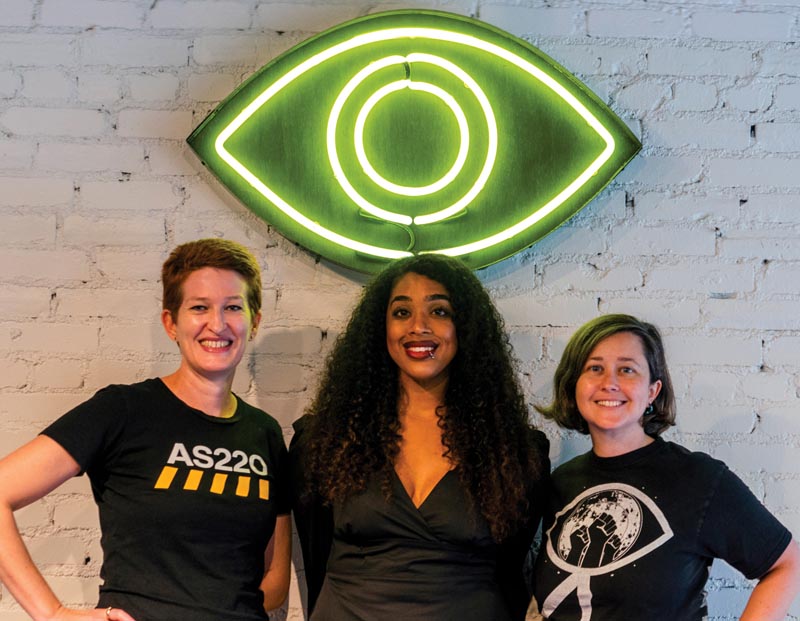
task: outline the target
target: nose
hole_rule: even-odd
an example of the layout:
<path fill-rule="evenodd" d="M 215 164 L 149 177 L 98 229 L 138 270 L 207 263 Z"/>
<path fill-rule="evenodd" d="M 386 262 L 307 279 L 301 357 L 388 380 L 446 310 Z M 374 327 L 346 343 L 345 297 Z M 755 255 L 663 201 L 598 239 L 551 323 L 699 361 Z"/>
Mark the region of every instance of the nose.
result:
<path fill-rule="evenodd" d="M 412 332 L 416 334 L 421 334 L 428 333 L 431 331 L 428 318 L 424 313 L 416 313 L 414 317 L 412 324 Z"/>
<path fill-rule="evenodd" d="M 608 371 L 603 374 L 602 381 L 603 389 L 611 391 L 615 391 L 619 390 L 619 386 L 617 377 L 615 373 Z"/>
<path fill-rule="evenodd" d="M 221 307 L 220 309 L 213 309 L 210 314 L 208 324 L 209 328 L 216 333 L 221 332 L 225 326 L 225 322 L 224 311 Z"/>

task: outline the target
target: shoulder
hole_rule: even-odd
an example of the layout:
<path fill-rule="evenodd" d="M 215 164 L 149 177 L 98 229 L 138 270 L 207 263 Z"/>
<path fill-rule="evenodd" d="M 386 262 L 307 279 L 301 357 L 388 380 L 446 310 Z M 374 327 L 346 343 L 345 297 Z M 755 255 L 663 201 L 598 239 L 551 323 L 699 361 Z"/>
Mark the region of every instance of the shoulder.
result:
<path fill-rule="evenodd" d="M 108 398 L 127 398 L 141 396 L 151 396 L 155 395 L 159 392 L 158 385 L 162 382 L 157 379 L 148 379 L 143 381 L 130 384 L 111 384 L 102 388 L 97 391 L 96 396 Z"/>
<path fill-rule="evenodd" d="M 527 429 L 529 453 L 529 459 L 535 466 L 537 471 L 541 477 L 549 476 L 550 471 L 549 448 L 550 444 L 546 435 L 540 430 L 531 427 Z"/>
<path fill-rule="evenodd" d="M 538 450 L 543 451 L 546 453 L 549 451 L 549 440 L 545 434 L 541 430 L 531 427 L 527 430 L 530 444 Z"/>
<path fill-rule="evenodd" d="M 172 403 L 179 403 L 160 378 L 151 378 L 139 382 L 128 384 L 111 384 L 101 389 L 92 397 L 92 401 L 99 401 L 103 403 L 113 402 L 117 404 L 124 404 L 141 413 L 155 411 L 154 402 L 159 409 L 169 407 Z"/>
<path fill-rule="evenodd" d="M 156 383 L 161 381 L 153 379 L 131 384 L 112 384 L 100 389 L 91 397 L 71 410 L 83 412 L 98 410 L 104 413 L 118 415 L 120 411 L 144 400 L 148 400 L 153 398 L 157 389 Z"/>
<path fill-rule="evenodd" d="M 585 471 L 590 468 L 590 464 L 592 455 L 591 450 L 585 453 L 572 458 L 556 467 L 553 471 L 552 475 L 554 479 L 560 477 L 568 476 L 575 473 L 579 473 Z"/>
<path fill-rule="evenodd" d="M 698 473 L 705 472 L 717 476 L 728 470 L 726 464 L 722 461 L 713 457 L 706 453 L 699 451 L 693 451 L 681 445 L 668 441 L 663 441 L 663 459 L 669 462 L 677 469 L 684 469 Z"/>
<path fill-rule="evenodd" d="M 242 419 L 254 424 L 270 433 L 275 433 L 282 436 L 282 429 L 280 423 L 271 415 L 265 411 L 250 404 L 245 401 L 240 397 L 236 395 L 241 411 Z"/>
<path fill-rule="evenodd" d="M 298 454 L 304 452 L 310 441 L 310 429 L 313 417 L 309 414 L 305 414 L 293 422 L 292 426 L 294 433 L 290 442 L 290 453 Z"/>
<path fill-rule="evenodd" d="M 116 384 L 107 386 L 98 391 L 90 398 L 72 409 L 47 426 L 41 433 L 54 439 L 66 449 L 81 466 L 84 471 L 95 463 L 101 463 L 97 459 L 107 457 L 111 448 L 119 445 L 132 423 L 149 429 L 153 429 L 154 419 L 160 412 L 160 403 L 153 403 L 151 390 L 159 380 L 146 380 L 146 381 L 128 385 Z"/>

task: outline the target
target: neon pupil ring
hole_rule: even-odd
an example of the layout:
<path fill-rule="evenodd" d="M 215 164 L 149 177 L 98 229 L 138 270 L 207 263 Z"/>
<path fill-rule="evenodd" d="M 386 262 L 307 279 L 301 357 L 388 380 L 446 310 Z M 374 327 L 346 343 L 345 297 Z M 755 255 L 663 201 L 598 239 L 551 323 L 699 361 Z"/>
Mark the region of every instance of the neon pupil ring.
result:
<path fill-rule="evenodd" d="M 497 129 L 493 111 L 488 100 L 480 87 L 468 73 L 447 59 L 424 53 L 412 53 L 407 56 L 390 56 L 374 61 L 358 72 L 345 86 L 337 97 L 329 118 L 327 132 L 327 147 L 329 160 L 334 172 L 334 176 L 344 191 L 355 204 L 374 216 L 392 222 L 408 225 L 412 224 L 423 225 L 439 221 L 463 211 L 482 190 L 493 168 L 497 152 Z M 438 66 L 459 78 L 473 93 L 483 110 L 489 136 L 486 156 L 482 170 L 472 187 L 457 201 L 451 205 L 434 213 L 411 218 L 407 215 L 389 211 L 372 204 L 359 194 L 348 180 L 339 160 L 336 145 L 336 134 L 339 116 L 347 100 L 361 82 L 376 71 L 395 64 L 407 65 L 414 62 L 425 62 Z"/>
<path fill-rule="evenodd" d="M 409 196 L 423 196 L 435 193 L 450 184 L 460 173 L 466 161 L 469 149 L 469 131 L 466 116 L 456 100 L 442 88 L 429 83 L 406 80 L 400 80 L 388 84 L 380 88 L 368 98 L 357 115 L 354 138 L 356 154 L 359 162 L 366 175 L 378 186 L 392 193 Z M 455 117 L 459 127 L 460 141 L 458 153 L 452 166 L 439 180 L 424 186 L 406 186 L 394 183 L 386 179 L 376 171 L 369 161 L 363 141 L 364 129 L 370 112 L 385 96 L 406 88 L 426 92 L 437 97 L 446 104 Z"/>

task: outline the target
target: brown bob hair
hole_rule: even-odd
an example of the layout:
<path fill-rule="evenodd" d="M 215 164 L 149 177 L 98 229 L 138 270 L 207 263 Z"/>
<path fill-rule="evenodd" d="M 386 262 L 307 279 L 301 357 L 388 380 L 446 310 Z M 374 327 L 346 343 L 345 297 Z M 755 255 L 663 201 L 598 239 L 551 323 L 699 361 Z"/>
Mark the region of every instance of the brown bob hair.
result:
<path fill-rule="evenodd" d="M 261 274 L 258 262 L 249 250 L 237 242 L 216 238 L 206 238 L 185 243 L 178 246 L 172 251 L 162 267 L 162 279 L 163 291 L 162 308 L 169 311 L 175 319 L 183 299 L 182 286 L 189 274 L 197 270 L 207 267 L 234 271 L 244 278 L 247 288 L 247 302 L 249 309 L 254 316 L 260 311 L 262 298 Z"/>
<path fill-rule="evenodd" d="M 676 413 L 674 391 L 666 362 L 664 347 L 659 330 L 653 325 L 626 314 L 608 314 L 592 320 L 580 327 L 570 339 L 562 356 L 554 376 L 554 393 L 552 402 L 546 406 L 536 406 L 537 410 L 545 417 L 554 421 L 561 427 L 578 431 L 583 434 L 589 434 L 588 425 L 581 415 L 575 399 L 577 381 L 590 354 L 601 341 L 619 332 L 628 332 L 637 336 L 642 344 L 649 371 L 650 383 L 660 380 L 662 384 L 660 392 L 652 403 L 652 412 L 643 413 L 642 424 L 647 436 L 656 437 L 675 424 Z"/>

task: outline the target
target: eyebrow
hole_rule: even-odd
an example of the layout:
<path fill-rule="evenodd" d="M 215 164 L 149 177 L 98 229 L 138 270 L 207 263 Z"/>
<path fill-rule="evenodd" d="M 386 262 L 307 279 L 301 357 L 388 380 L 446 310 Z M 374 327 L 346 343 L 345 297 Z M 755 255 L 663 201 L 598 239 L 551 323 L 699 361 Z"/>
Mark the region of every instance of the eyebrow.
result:
<path fill-rule="evenodd" d="M 637 359 L 629 357 L 619 357 L 614 360 L 620 361 L 637 363 L 638 365 L 639 361 Z M 601 361 L 606 360 L 601 356 L 590 356 L 586 361 L 593 360 Z"/>
<path fill-rule="evenodd" d="M 425 301 L 433 301 L 444 300 L 450 302 L 450 297 L 445 294 L 432 294 L 424 298 Z M 398 295 L 391 299 L 390 304 L 397 302 L 401 302 L 412 301 L 411 297 L 403 295 Z"/>
<path fill-rule="evenodd" d="M 211 298 L 204 296 L 189 296 L 184 299 L 184 301 L 203 301 L 201 302 L 209 301 Z M 244 296 L 238 295 L 228 296 L 224 298 L 225 301 L 238 300 L 245 300 Z"/>

